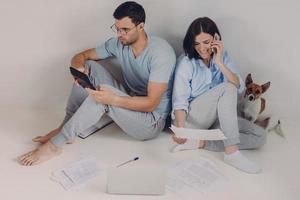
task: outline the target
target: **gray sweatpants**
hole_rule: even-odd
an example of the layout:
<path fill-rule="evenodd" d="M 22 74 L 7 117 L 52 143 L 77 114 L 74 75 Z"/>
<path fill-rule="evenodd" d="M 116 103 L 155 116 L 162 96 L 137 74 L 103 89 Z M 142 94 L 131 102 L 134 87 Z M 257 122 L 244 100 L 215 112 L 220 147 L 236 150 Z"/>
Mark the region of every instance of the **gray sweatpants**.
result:
<path fill-rule="evenodd" d="M 140 112 L 131 110 L 109 105 L 105 105 L 95 102 L 81 86 L 74 85 L 67 103 L 66 114 L 61 132 L 56 136 L 51 139 L 52 143 L 58 147 L 62 147 L 66 142 L 75 138 L 79 133 L 88 129 L 98 123 L 102 119 L 104 115 L 108 115 L 125 133 L 138 140 L 145 140 L 154 138 L 163 130 L 165 123 L 165 119 L 162 118 L 158 112 Z M 110 88 L 115 93 L 120 96 L 128 96 L 123 86 L 117 82 L 107 70 L 100 64 L 94 61 L 87 61 L 86 66 L 90 71 L 90 80 L 94 86 L 105 86 Z"/>
<path fill-rule="evenodd" d="M 186 120 L 186 127 L 191 128 L 207 129 L 212 128 L 220 128 L 227 138 L 225 141 L 207 141 L 205 149 L 213 151 L 223 151 L 226 146 L 237 145 L 241 149 L 253 149 L 262 146 L 266 141 L 266 131 L 262 128 L 251 122 L 242 118 L 237 118 L 237 89 L 233 84 L 225 82 L 211 89 L 198 97 L 191 102 L 189 111 Z"/>

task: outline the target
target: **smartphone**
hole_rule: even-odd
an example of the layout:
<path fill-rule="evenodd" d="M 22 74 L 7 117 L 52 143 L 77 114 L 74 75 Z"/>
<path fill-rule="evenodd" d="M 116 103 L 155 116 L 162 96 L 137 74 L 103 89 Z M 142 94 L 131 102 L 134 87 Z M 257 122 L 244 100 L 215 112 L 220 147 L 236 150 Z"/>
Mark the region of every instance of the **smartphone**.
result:
<path fill-rule="evenodd" d="M 70 71 L 75 80 L 84 88 L 89 88 L 95 90 L 97 89 L 92 85 L 92 84 L 89 79 L 87 75 L 83 73 L 72 67 L 70 67 Z"/>
<path fill-rule="evenodd" d="M 213 41 L 215 41 L 218 40 L 216 41 L 220 40 L 220 36 L 216 33 L 215 32 L 213 39 Z M 212 52 L 215 53 L 217 52 L 217 49 L 216 48 L 212 48 Z"/>

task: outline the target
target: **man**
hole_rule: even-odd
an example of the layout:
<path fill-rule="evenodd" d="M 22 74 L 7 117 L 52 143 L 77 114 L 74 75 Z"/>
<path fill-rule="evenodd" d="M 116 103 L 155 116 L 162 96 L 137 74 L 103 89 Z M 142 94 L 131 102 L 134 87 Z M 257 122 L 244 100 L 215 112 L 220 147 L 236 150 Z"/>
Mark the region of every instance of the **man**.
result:
<path fill-rule="evenodd" d="M 118 124 L 125 133 L 139 140 L 147 140 L 155 137 L 161 132 L 164 127 L 166 118 L 170 111 L 171 107 L 171 95 L 173 75 L 176 59 L 174 51 L 170 45 L 164 40 L 147 34 L 144 29 L 145 19 L 145 12 L 142 6 L 134 2 L 125 2 L 118 7 L 114 12 L 115 24 L 110 28 L 114 29 L 118 37 L 109 39 L 102 45 L 96 48 L 86 50 L 74 56 L 71 61 L 71 66 L 88 75 L 90 80 L 98 90 L 84 89 L 77 84 L 73 86 L 66 110 L 66 117 L 61 125 L 46 135 L 34 138 L 33 141 L 42 143 L 40 147 L 20 157 L 21 164 L 28 166 L 37 164 L 47 160 L 61 153 L 64 145 L 69 142 L 73 141 L 77 134 L 91 127 L 98 122 L 102 118 L 104 114 L 108 115 L 114 122 Z M 109 58 L 110 57 L 116 57 L 120 63 L 124 79 L 129 91 L 125 92 L 124 88 L 117 82 L 105 68 L 94 60 Z"/>

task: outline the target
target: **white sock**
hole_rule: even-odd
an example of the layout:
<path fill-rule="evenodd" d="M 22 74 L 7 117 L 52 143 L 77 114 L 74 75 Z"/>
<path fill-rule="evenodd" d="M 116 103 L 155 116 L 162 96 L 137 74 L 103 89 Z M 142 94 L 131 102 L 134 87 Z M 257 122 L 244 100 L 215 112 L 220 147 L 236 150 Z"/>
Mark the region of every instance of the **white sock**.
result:
<path fill-rule="evenodd" d="M 176 145 L 172 147 L 170 151 L 173 153 L 184 150 L 189 150 L 198 149 L 199 147 L 199 141 L 197 140 L 191 139 L 187 139 L 185 143 L 183 144 L 176 144 Z"/>
<path fill-rule="evenodd" d="M 249 173 L 259 173 L 261 172 L 261 168 L 253 162 L 248 159 L 239 152 L 241 151 L 236 151 L 236 152 L 229 154 L 225 154 L 224 152 L 224 161 L 228 164 L 242 171 Z"/>

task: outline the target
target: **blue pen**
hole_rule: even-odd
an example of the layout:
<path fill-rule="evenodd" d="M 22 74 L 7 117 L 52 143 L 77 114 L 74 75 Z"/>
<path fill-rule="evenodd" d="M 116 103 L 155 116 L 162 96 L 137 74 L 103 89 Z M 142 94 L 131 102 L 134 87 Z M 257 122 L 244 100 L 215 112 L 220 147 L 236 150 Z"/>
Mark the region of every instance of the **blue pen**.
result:
<path fill-rule="evenodd" d="M 119 167 L 133 161 L 135 161 L 139 159 L 139 157 L 135 157 L 135 158 L 127 161 L 118 165 L 117 167 Z"/>

